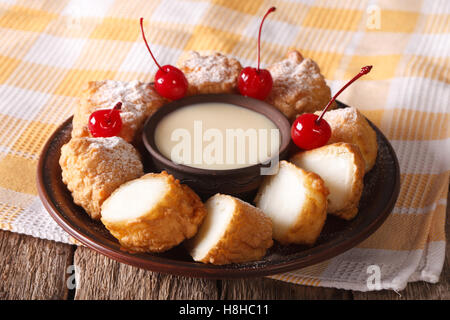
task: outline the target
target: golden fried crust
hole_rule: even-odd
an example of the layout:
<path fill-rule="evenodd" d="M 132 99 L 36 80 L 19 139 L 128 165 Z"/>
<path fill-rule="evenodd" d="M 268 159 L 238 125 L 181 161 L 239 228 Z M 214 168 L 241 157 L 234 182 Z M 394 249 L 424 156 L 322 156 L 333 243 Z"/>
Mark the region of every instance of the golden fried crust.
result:
<path fill-rule="evenodd" d="M 165 101 L 150 84 L 139 81 L 135 81 L 127 82 L 111 80 L 105 80 L 101 81 L 92 81 L 88 83 L 87 87 L 83 92 L 76 106 L 73 119 L 73 124 L 72 137 L 80 137 L 91 136 L 88 127 L 88 121 L 91 114 L 96 110 L 113 108 L 117 102 L 122 102 L 121 116 L 122 122 L 122 129 L 118 135 L 128 142 L 132 142 L 138 135 L 146 119 L 155 111 L 162 106 Z"/>
<path fill-rule="evenodd" d="M 297 220 L 285 232 L 274 232 L 274 239 L 283 244 L 296 244 L 313 245 L 319 236 L 325 223 L 327 214 L 327 197 L 329 192 L 324 182 L 319 175 L 304 170 L 287 161 L 281 161 L 279 166 L 287 166 L 292 168 L 296 175 L 303 181 L 303 185 L 306 191 L 305 200 L 297 215 Z M 255 203 L 258 203 L 261 196 L 264 185 L 270 183 L 271 176 L 267 176 L 262 185 L 255 199 Z"/>
<path fill-rule="evenodd" d="M 96 220 L 100 218 L 101 212 L 100 208 L 104 200 L 108 198 L 112 192 L 122 184 L 130 180 L 137 178 L 143 174 L 143 167 L 139 155 L 132 145 L 129 144 L 121 138 L 117 137 L 105 138 L 73 138 L 61 148 L 61 156 L 59 161 L 62 171 L 62 179 L 71 193 L 76 204 L 84 208 L 91 218 Z"/>
<path fill-rule="evenodd" d="M 181 56 L 177 64 L 178 68 L 184 72 L 189 84 L 188 91 L 188 95 L 216 93 L 231 93 L 236 91 L 238 78 L 242 67 L 238 60 L 224 55 L 218 52 L 203 55 L 194 51 L 189 51 Z"/>
<path fill-rule="evenodd" d="M 354 182 L 352 186 L 352 197 L 350 198 L 346 207 L 333 213 L 335 215 L 346 220 L 351 220 L 357 215 L 359 202 L 362 194 L 364 185 L 363 180 L 365 172 L 365 163 L 361 153 L 357 145 L 351 144 L 346 144 L 346 148 L 354 154 L 354 163 L 355 167 L 354 178 Z"/>
<path fill-rule="evenodd" d="M 332 110 L 325 113 L 324 118 L 329 124 L 332 130 L 332 134 L 327 144 L 332 144 L 338 142 L 343 142 L 352 143 L 358 146 L 365 161 L 365 172 L 371 171 L 376 161 L 378 147 L 376 134 L 363 115 L 356 109 L 352 107 L 339 109 Z M 320 112 L 315 113 L 320 115 Z"/>
<path fill-rule="evenodd" d="M 321 232 L 325 223 L 327 214 L 327 196 L 329 192 L 325 185 L 324 181 L 317 174 L 299 169 L 305 172 L 302 173 L 307 191 L 306 196 L 305 206 L 302 207 L 302 211 L 298 216 L 296 223 L 290 228 L 286 234 L 276 240 L 283 244 L 288 244 L 293 243 L 311 245 L 315 243 Z"/>
<path fill-rule="evenodd" d="M 273 245 L 272 234 L 272 222 L 261 210 L 237 198 L 227 195 L 217 194 L 214 196 L 226 197 L 233 200 L 235 204 L 235 210 L 226 230 L 223 236 L 215 246 L 211 248 L 205 257 L 199 261 L 205 263 L 209 263 L 219 265 L 234 263 L 240 263 L 258 260 L 264 256 L 268 248 Z"/>
<path fill-rule="evenodd" d="M 318 65 L 312 60 L 308 58 L 305 59 L 298 51 L 292 51 L 287 54 L 287 58 L 268 67 L 273 79 L 273 87 L 271 92 L 267 99 L 267 101 L 276 107 L 288 117 L 292 121 L 302 113 L 322 110 L 331 98 L 331 90 L 327 85 L 323 76 L 320 72 Z M 335 102 L 329 107 L 332 109 L 336 107 Z"/>
<path fill-rule="evenodd" d="M 206 214 L 206 210 L 198 195 L 187 186 L 182 184 L 171 175 L 164 172 L 159 174 L 149 173 L 138 179 L 143 179 L 164 178 L 168 188 L 166 193 L 153 208 L 149 208 L 148 212 L 133 220 L 109 221 L 102 216 L 102 221 L 105 226 L 124 248 L 136 252 L 162 252 L 168 250 L 182 242 L 184 240 L 193 237 L 197 232 L 199 226 L 203 220 Z M 130 181 L 119 188 L 124 188 L 134 181 Z M 109 199 L 104 202 L 103 209 L 107 204 Z M 114 197 L 114 192 L 110 198 Z"/>
<path fill-rule="evenodd" d="M 329 213 L 344 219 L 349 220 L 353 219 L 358 213 L 358 205 L 363 191 L 364 183 L 363 181 L 365 164 L 364 160 L 357 145 L 346 143 L 336 143 L 324 146 L 320 148 L 310 150 L 297 153 L 289 160 L 301 167 L 302 158 L 307 157 L 313 153 L 318 154 L 326 154 L 331 158 L 335 157 L 336 158 L 344 155 L 351 155 L 352 164 L 354 169 L 352 175 L 351 191 L 345 203 L 339 208 L 328 207 L 328 211 Z M 325 180 L 325 186 L 327 183 L 325 178 Z"/>

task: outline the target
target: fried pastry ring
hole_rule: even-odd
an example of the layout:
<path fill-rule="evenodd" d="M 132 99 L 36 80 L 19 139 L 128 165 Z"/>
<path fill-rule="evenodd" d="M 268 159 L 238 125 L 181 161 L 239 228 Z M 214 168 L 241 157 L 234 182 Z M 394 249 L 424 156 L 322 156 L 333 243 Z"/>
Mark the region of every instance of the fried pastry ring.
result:
<path fill-rule="evenodd" d="M 317 174 L 308 172 L 286 161 L 281 161 L 279 165 L 279 172 L 275 175 L 266 176 L 261 186 L 255 199 L 256 206 L 262 210 L 266 215 L 272 219 L 273 225 L 273 238 L 283 244 L 292 244 L 290 243 L 311 245 L 315 243 L 321 232 L 325 222 L 327 214 L 327 199 L 328 191 L 323 181 Z"/>
<path fill-rule="evenodd" d="M 158 174 L 150 173 L 124 184 L 119 188 L 103 203 L 101 220 L 105 226 L 124 248 L 137 252 L 163 252 L 194 236 L 206 213 L 204 206 L 197 194 L 186 185 L 182 185 L 171 175 L 163 172 Z"/>
<path fill-rule="evenodd" d="M 350 107 L 327 111 L 323 117 L 328 123 L 333 131 L 327 144 L 332 144 L 338 142 L 343 142 L 352 143 L 358 146 L 365 161 L 365 171 L 366 173 L 372 169 L 376 161 L 378 147 L 376 134 L 373 128 L 369 124 L 366 119 L 356 108 Z M 320 114 L 320 111 L 315 114 Z"/>
<path fill-rule="evenodd" d="M 347 220 L 353 219 L 358 214 L 358 205 L 362 194 L 365 163 L 357 145 L 346 143 L 334 143 L 323 147 L 297 153 L 289 160 L 302 169 L 318 174 L 324 181 L 330 193 L 328 197 L 328 212 L 332 214 Z"/>
<path fill-rule="evenodd" d="M 189 51 L 181 56 L 177 64 L 178 68 L 184 72 L 189 84 L 188 91 L 188 95 L 218 93 L 231 93 L 236 91 L 238 78 L 242 67 L 238 60 L 227 56 L 217 52 L 206 54 L 201 54 L 195 51 Z"/>
<path fill-rule="evenodd" d="M 237 198 L 227 195 L 217 194 L 208 199 L 205 205 L 208 213 L 197 235 L 192 239 L 188 241 L 188 247 L 192 256 L 195 261 L 220 265 L 232 263 L 240 263 L 250 261 L 258 260 L 264 256 L 268 248 L 272 247 L 272 222 L 261 210 Z"/>
<path fill-rule="evenodd" d="M 162 106 L 165 100 L 157 93 L 153 86 L 148 83 L 135 80 L 130 82 L 111 80 L 105 80 L 101 81 L 90 81 L 87 87 L 83 92 L 76 106 L 73 119 L 73 124 L 72 137 L 82 137 L 91 136 L 88 127 L 89 116 L 96 110 L 113 108 L 117 102 L 122 102 L 121 112 L 122 126 L 119 136 L 128 142 L 132 142 L 140 133 L 146 119 L 155 111 Z"/>
<path fill-rule="evenodd" d="M 82 138 L 73 138 L 61 148 L 61 156 L 59 161 L 62 171 L 62 179 L 71 193 L 76 204 L 82 206 L 92 219 L 98 220 L 101 214 L 100 209 L 103 201 L 107 199 L 114 190 L 127 181 L 137 178 L 143 174 L 143 167 L 138 153 L 132 145 L 128 143 L 120 137 L 100 138 L 80 137 Z"/>
<path fill-rule="evenodd" d="M 290 121 L 294 121 L 300 114 L 308 112 L 315 112 L 324 108 L 331 98 L 331 90 L 327 85 L 323 76 L 320 72 L 318 65 L 312 60 L 308 58 L 305 59 L 298 51 L 292 51 L 287 54 L 287 58 L 268 67 L 273 79 L 273 89 L 266 100 L 277 108 L 288 117 Z M 330 108 L 331 110 L 337 106 L 334 101 Z"/>

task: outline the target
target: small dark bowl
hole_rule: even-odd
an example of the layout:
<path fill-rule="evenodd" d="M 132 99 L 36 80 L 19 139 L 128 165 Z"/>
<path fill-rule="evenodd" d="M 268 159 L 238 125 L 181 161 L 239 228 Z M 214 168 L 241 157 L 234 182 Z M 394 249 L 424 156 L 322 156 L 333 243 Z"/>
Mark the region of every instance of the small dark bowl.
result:
<path fill-rule="evenodd" d="M 279 128 L 281 141 L 279 152 L 275 157 L 281 160 L 286 158 L 290 144 L 290 124 L 287 118 L 277 109 L 266 102 L 234 94 L 209 94 L 207 95 L 199 95 L 187 97 L 170 103 L 156 111 L 147 121 L 144 127 L 142 136 L 145 147 L 150 154 L 153 161 L 153 165 L 157 171 L 161 171 L 165 170 L 183 183 L 188 185 L 204 199 L 216 193 L 222 193 L 237 196 L 243 199 L 249 199 L 254 195 L 262 180 L 261 169 L 264 165 L 258 164 L 236 169 L 219 170 L 201 169 L 175 163 L 161 154 L 156 145 L 154 137 L 154 133 L 160 120 L 170 113 L 178 109 L 197 103 L 218 102 L 227 103 L 246 108 L 264 115 L 272 121 Z"/>

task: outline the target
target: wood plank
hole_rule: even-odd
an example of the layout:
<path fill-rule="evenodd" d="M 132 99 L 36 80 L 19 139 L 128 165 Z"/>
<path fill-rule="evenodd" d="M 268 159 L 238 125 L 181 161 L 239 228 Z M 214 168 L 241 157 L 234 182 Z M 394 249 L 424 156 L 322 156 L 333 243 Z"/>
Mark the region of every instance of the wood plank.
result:
<path fill-rule="evenodd" d="M 66 271 L 72 260 L 74 248 L 69 245 L 36 238 L 6 231 L 0 231 L 0 300 L 13 299 L 66 299 L 68 294 L 68 289 L 66 284 L 66 280 L 69 275 Z"/>
<path fill-rule="evenodd" d="M 251 299 L 262 300 L 267 300 L 271 299 L 278 300 L 296 299 L 301 300 L 326 299 L 351 299 L 352 295 L 350 291 L 341 290 L 330 288 L 312 287 L 293 284 L 267 278 L 257 278 L 253 279 L 225 280 L 222 282 L 221 299 L 240 300 L 247 300 Z"/>
<path fill-rule="evenodd" d="M 210 280 L 180 277 L 156 273 L 141 269 L 117 262 L 87 248 L 83 247 L 78 247 L 75 252 L 74 258 L 74 262 L 78 267 L 80 271 L 80 284 L 75 293 L 75 299 L 161 299 L 165 300 L 174 299 L 216 299 L 219 297 L 217 284 L 217 280 Z"/>

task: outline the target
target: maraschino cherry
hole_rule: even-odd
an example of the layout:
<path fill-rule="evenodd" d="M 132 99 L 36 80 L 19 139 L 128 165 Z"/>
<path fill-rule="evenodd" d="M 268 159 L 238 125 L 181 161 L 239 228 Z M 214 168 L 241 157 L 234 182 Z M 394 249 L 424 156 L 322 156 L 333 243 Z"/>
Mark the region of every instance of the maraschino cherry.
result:
<path fill-rule="evenodd" d="M 258 38 L 257 55 L 257 68 L 249 67 L 244 68 L 241 72 L 239 76 L 238 85 L 239 90 L 242 95 L 251 97 L 262 100 L 266 99 L 270 92 L 272 88 L 273 82 L 272 77 L 269 71 L 265 69 L 260 69 L 260 46 L 261 32 L 263 24 L 266 18 L 270 13 L 275 11 L 277 9 L 275 7 L 271 7 L 266 13 L 263 18 L 260 25 Z"/>
<path fill-rule="evenodd" d="M 88 124 L 88 128 L 90 132 L 93 137 L 109 137 L 116 136 L 119 134 L 122 127 L 122 121 L 120 113 L 122 102 L 118 102 L 112 109 L 103 109 L 95 111 L 90 115 Z"/>
<path fill-rule="evenodd" d="M 370 72 L 373 66 L 364 66 L 358 74 L 336 93 L 328 103 L 319 116 L 309 113 L 303 114 L 296 118 L 291 128 L 291 136 L 294 143 L 302 149 L 309 150 L 323 146 L 327 143 L 331 136 L 331 129 L 327 121 L 323 117 L 332 103 L 348 86 L 362 76 Z"/>
<path fill-rule="evenodd" d="M 177 100 L 185 96 L 188 88 L 188 82 L 183 72 L 179 69 L 171 65 L 165 65 L 161 67 L 155 58 L 146 40 L 144 31 L 143 26 L 143 18 L 140 18 L 140 23 L 142 35 L 147 48 L 156 65 L 157 65 L 159 69 L 155 75 L 155 88 L 158 93 L 162 96 L 168 99 L 173 100 Z"/>

